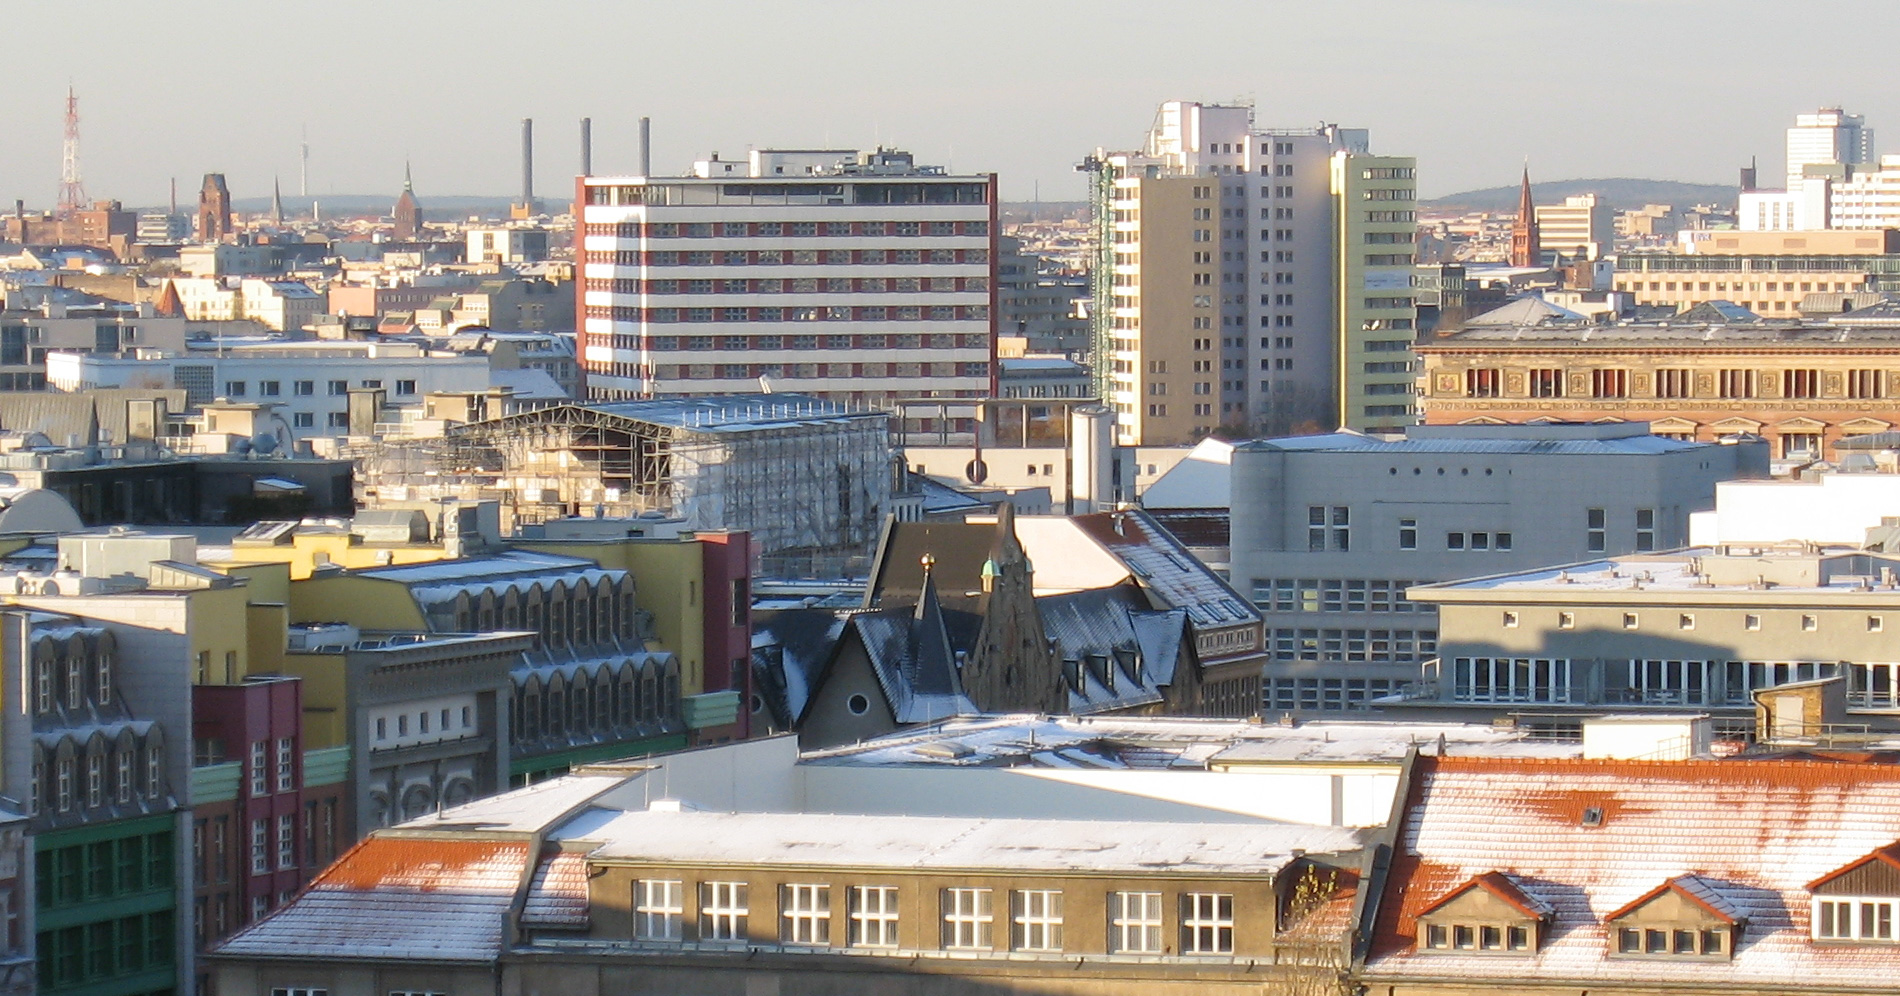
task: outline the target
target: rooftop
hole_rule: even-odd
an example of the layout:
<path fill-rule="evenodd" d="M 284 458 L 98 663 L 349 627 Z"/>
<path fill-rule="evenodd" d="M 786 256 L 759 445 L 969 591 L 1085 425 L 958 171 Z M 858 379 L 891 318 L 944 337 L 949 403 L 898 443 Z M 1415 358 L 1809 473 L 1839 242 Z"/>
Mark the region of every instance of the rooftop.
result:
<path fill-rule="evenodd" d="M 1584 597 L 1624 593 L 1641 599 L 1640 592 L 1691 593 L 1703 598 L 1716 593 L 1846 594 L 1900 601 L 1900 591 L 1889 578 L 1900 573 L 1900 558 L 1864 553 L 1845 547 L 1825 548 L 1796 544 L 1700 547 L 1655 554 L 1633 554 L 1583 563 L 1418 586 L 1410 597 L 1431 601 L 1433 593 L 1561 593 Z"/>
<path fill-rule="evenodd" d="M 1651 455 L 1697 450 L 1710 444 L 1681 441 L 1651 434 L 1647 422 L 1622 423 L 1412 426 L 1403 438 L 1384 438 L 1344 429 L 1330 433 L 1259 440 L 1237 444 L 1237 451 L 1278 450 L 1292 452 L 1362 453 L 1372 455 L 1471 453 L 1520 454 Z"/>

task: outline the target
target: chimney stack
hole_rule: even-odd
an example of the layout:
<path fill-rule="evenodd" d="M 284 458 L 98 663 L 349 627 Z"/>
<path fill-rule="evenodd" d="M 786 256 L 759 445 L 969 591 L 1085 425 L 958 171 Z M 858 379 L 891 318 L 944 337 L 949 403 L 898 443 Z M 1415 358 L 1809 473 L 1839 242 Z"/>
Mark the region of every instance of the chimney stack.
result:
<path fill-rule="evenodd" d="M 1751 157 L 1751 161 L 1749 166 L 1740 169 L 1740 189 L 1744 192 L 1750 192 L 1757 189 L 1758 173 L 1755 157 Z"/>
<path fill-rule="evenodd" d="M 642 116 L 639 122 L 639 158 L 640 176 L 645 177 L 651 174 L 650 117 Z"/>
<path fill-rule="evenodd" d="M 525 205 L 533 203 L 533 131 L 531 118 L 524 118 L 521 123 L 522 129 L 522 189 L 521 202 Z"/>
<path fill-rule="evenodd" d="M 583 117 L 580 122 L 581 159 L 580 166 L 582 175 L 592 175 L 591 148 L 591 118 Z"/>

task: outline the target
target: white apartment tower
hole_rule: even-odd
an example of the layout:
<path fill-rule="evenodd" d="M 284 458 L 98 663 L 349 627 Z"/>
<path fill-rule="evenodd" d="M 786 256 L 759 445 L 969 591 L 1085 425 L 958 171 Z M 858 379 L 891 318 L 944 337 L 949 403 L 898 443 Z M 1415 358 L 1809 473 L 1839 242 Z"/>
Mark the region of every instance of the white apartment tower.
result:
<path fill-rule="evenodd" d="M 590 397 L 608 399 L 756 392 L 763 378 L 769 388 L 882 408 L 900 398 L 988 396 L 994 389 L 995 175 L 949 176 L 939 167 L 918 166 L 908 153 L 881 149 L 862 153 L 849 150 L 754 150 L 741 160 L 699 160 L 690 176 L 585 176 L 578 179 L 580 355 Z"/>
<path fill-rule="evenodd" d="M 1362 328 L 1391 329 L 1393 339 L 1409 340 L 1413 323 L 1410 292 L 1415 186 L 1411 160 L 1371 163 L 1367 131 L 1329 125 L 1291 129 L 1258 129 L 1252 107 L 1172 101 L 1162 104 L 1142 151 L 1097 154 L 1096 211 L 1106 251 L 1097 262 L 1096 357 L 1099 387 L 1118 414 L 1118 432 L 1124 445 L 1185 443 L 1219 430 L 1238 435 L 1285 434 L 1367 424 L 1356 414 L 1370 407 L 1382 412 L 1373 421 L 1403 425 L 1411 418 L 1386 414 L 1391 409 L 1412 410 L 1409 341 L 1400 342 L 1401 353 L 1360 358 Z M 1392 384 L 1387 404 L 1354 405 L 1364 372 L 1375 370 Z M 1367 233 L 1368 207 L 1394 231 Z M 1358 175 L 1378 178 L 1367 188 Z M 1382 203 L 1355 203 L 1376 195 Z"/>
<path fill-rule="evenodd" d="M 1862 115 L 1849 115 L 1839 108 L 1824 108 L 1812 114 L 1798 114 L 1796 126 L 1787 130 L 1787 191 L 1800 189 L 1805 166 L 1821 164 L 1838 164 L 1853 165 L 1871 163 L 1876 160 L 1873 131 L 1866 127 Z"/>

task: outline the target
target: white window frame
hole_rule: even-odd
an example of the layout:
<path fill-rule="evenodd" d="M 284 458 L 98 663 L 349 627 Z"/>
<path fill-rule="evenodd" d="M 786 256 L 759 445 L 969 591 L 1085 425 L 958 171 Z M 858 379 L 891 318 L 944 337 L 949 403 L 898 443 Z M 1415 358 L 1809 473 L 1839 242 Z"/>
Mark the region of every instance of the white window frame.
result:
<path fill-rule="evenodd" d="M 939 898 L 942 921 L 942 947 L 952 950 L 989 950 L 994 948 L 994 910 L 993 890 L 988 888 L 957 887 L 943 889 Z"/>
<path fill-rule="evenodd" d="M 1058 952 L 1063 950 L 1063 893 L 1059 890 L 1014 890 L 1011 894 L 1011 950 L 1030 952 Z"/>
<path fill-rule="evenodd" d="M 289 737 L 278 738 L 276 745 L 276 791 L 281 792 L 291 791 L 294 787 L 294 739 Z"/>
<path fill-rule="evenodd" d="M 250 793 L 254 796 L 270 795 L 268 742 L 263 740 L 253 741 L 250 750 L 250 766 L 249 775 Z"/>
<path fill-rule="evenodd" d="M 829 945 L 831 918 L 830 886 L 825 884 L 788 883 L 780 886 L 781 925 L 780 940 L 787 944 L 817 946 Z"/>
<path fill-rule="evenodd" d="M 1163 894 L 1159 892 L 1141 892 L 1119 891 L 1110 894 L 1109 915 L 1109 949 L 1112 953 L 1129 954 L 1159 954 L 1164 952 Z"/>
<path fill-rule="evenodd" d="M 898 928 L 899 924 L 898 888 L 892 886 L 860 885 L 851 887 L 849 917 L 850 943 L 852 947 L 895 948 L 899 946 Z"/>
<path fill-rule="evenodd" d="M 251 869 L 252 874 L 265 874 L 272 870 L 269 858 L 269 818 L 252 818 L 250 831 Z"/>
<path fill-rule="evenodd" d="M 749 914 L 749 883 L 740 881 L 705 881 L 699 883 L 699 937 L 701 941 L 742 943 L 748 940 L 747 925 Z"/>
<path fill-rule="evenodd" d="M 1812 939 L 1824 941 L 1847 941 L 1900 944 L 1900 898 L 1890 897 L 1828 896 L 1813 898 L 1811 910 Z"/>
<path fill-rule="evenodd" d="M 290 870 L 297 868 L 296 853 L 295 820 L 292 814 L 279 814 L 276 818 L 277 867 L 281 870 Z"/>
<path fill-rule="evenodd" d="M 679 941 L 683 939 L 684 883 L 680 880 L 665 880 L 644 879 L 636 881 L 635 894 L 635 936 L 637 940 L 660 941 Z"/>
<path fill-rule="evenodd" d="M 1225 893 L 1182 893 L 1181 954 L 1232 954 L 1234 950 L 1234 895 Z"/>

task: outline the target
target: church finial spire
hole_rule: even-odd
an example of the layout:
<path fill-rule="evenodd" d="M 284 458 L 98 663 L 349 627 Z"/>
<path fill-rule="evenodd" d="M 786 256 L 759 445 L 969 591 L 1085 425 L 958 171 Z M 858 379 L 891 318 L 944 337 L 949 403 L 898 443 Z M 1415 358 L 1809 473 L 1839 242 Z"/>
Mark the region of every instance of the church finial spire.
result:
<path fill-rule="evenodd" d="M 409 191 L 413 191 L 413 186 L 410 162 L 405 160 L 404 190 Z"/>
<path fill-rule="evenodd" d="M 1538 267 L 1542 265 L 1541 239 L 1536 216 L 1531 184 L 1528 174 L 1528 162 L 1526 158 L 1522 176 L 1517 218 L 1513 225 L 1510 264 L 1515 267 Z"/>

